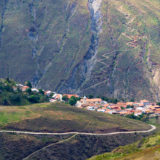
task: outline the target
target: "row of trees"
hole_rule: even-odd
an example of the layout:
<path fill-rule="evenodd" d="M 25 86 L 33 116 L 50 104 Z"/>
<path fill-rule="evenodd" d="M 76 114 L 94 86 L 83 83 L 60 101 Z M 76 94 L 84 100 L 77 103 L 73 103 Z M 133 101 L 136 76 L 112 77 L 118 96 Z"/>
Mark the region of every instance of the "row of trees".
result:
<path fill-rule="evenodd" d="M 99 96 L 95 98 L 101 98 L 103 100 L 109 102 L 107 103 L 112 103 L 116 104 L 120 101 L 118 99 L 114 98 L 110 98 L 103 96 L 102 97 Z M 89 95 L 88 94 L 87 98 L 91 99 L 95 97 L 93 95 Z"/>
<path fill-rule="evenodd" d="M 62 99 L 64 101 L 67 103 L 68 103 L 73 106 L 74 105 L 76 104 L 78 100 L 79 100 L 81 99 L 73 96 L 69 99 L 67 96 L 63 96 Z"/>
<path fill-rule="evenodd" d="M 64 101 L 70 104 L 71 105 L 75 105 L 76 104 L 79 99 L 80 101 L 80 98 L 74 97 L 74 96 L 69 99 L 67 96 L 63 96 L 62 99 Z M 118 101 L 118 99 L 103 97 L 98 97 L 96 98 L 101 98 L 103 100 L 109 102 L 107 103 L 112 103 L 116 104 Z M 87 98 L 91 99 L 95 97 L 93 95 L 89 95 L 88 94 Z"/>
<path fill-rule="evenodd" d="M 75 105 L 76 104 L 79 99 L 80 101 L 80 98 L 74 97 L 74 96 L 69 99 L 67 96 L 63 96 L 62 99 L 64 101 L 67 103 L 69 103 L 71 105 Z M 101 98 L 101 99 L 110 103 L 112 103 L 116 104 L 118 101 L 118 99 L 103 97 L 98 97 L 96 98 Z M 95 97 L 93 95 L 89 95 L 88 94 L 87 98 L 91 99 Z"/>
<path fill-rule="evenodd" d="M 20 90 L 21 89 L 16 87 L 16 82 L 7 78 L 8 79 L 1 79 L 0 82 L 0 105 L 25 105 L 35 103 L 40 103 L 48 101 L 48 97 L 44 95 L 44 92 L 40 90 L 39 93 L 33 92 L 32 92 L 31 88 L 32 86 L 30 82 L 26 82 L 26 85 L 30 87 L 25 91 L 27 92 L 23 92 Z"/>
<path fill-rule="evenodd" d="M 125 117 L 129 118 L 142 121 L 144 122 L 148 122 L 149 118 L 149 115 L 148 115 L 144 113 L 142 115 L 136 116 L 134 114 L 128 115 Z"/>

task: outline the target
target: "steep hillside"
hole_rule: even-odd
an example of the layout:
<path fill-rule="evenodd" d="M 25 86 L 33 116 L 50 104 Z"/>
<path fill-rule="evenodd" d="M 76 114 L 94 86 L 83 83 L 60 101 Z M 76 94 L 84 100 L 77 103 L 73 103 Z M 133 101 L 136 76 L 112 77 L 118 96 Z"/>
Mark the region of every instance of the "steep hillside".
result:
<path fill-rule="evenodd" d="M 7 107 L 0 107 L 1 112 L 0 113 L 0 127 L 17 130 L 39 131 L 58 132 L 69 132 L 73 131 L 86 132 L 95 132 L 99 133 L 119 131 L 138 130 L 146 130 L 150 128 L 150 126 L 142 122 L 129 119 L 125 118 L 126 117 L 115 116 L 107 114 L 88 111 L 83 109 L 79 109 L 63 104 L 38 104 L 34 105 L 21 107 L 13 107 L 15 106 Z"/>
<path fill-rule="evenodd" d="M 78 1 L 74 0 L 38 0 L 36 1 L 32 0 L 26 1 L 18 0 L 2 0 L 0 3 L 0 14 L 1 12 L 0 26 L 0 76 L 3 77 L 9 76 L 17 80 L 21 81 L 30 80 L 36 85 L 41 85 L 46 88 L 52 87 L 54 89 L 62 79 L 66 78 L 69 74 L 71 70 L 82 58 L 88 50 L 90 43 L 90 38 L 91 36 L 89 31 L 90 25 L 89 16 L 89 12 L 87 6 L 87 0 L 82 0 Z"/>
<path fill-rule="evenodd" d="M 159 160 L 160 158 L 160 136 L 159 134 L 151 137 L 142 139 L 142 140 L 137 142 L 133 144 L 122 147 L 120 147 L 116 149 L 110 153 L 108 153 L 91 158 L 88 160 Z"/>
<path fill-rule="evenodd" d="M 110 152 L 117 147 L 127 145 L 141 139 L 151 133 L 141 133 L 123 134 L 111 135 L 107 136 L 93 135 L 81 135 L 77 134 L 63 135 L 49 135 L 45 134 L 37 135 L 31 135 L 26 133 L 21 134 L 9 133 L 2 133 L 1 130 L 15 130 L 43 132 L 66 132 L 75 131 L 84 132 L 103 133 L 119 131 L 138 130 L 146 130 L 150 128 L 150 126 L 142 122 L 129 119 L 123 117 L 94 112 L 89 111 L 72 107 L 68 105 L 62 104 L 50 104 L 37 104 L 26 106 L 0 106 L 0 159 L 4 160 L 8 159 L 9 160 L 30 160 L 32 159 L 37 160 L 41 159 L 50 160 L 83 160 L 88 158 L 94 155 L 101 154 L 106 152 Z"/>
<path fill-rule="evenodd" d="M 159 31 L 160 23 L 160 11 L 159 13 L 160 4 L 159 0 L 145 0 L 141 1 L 137 0 L 115 0 L 111 1 L 107 0 L 40 0 L 35 1 L 33 0 L 24 1 L 20 0 L 1 0 L 0 5 L 0 77 L 11 77 L 19 81 L 31 80 L 33 84 L 45 88 L 50 88 L 57 91 L 62 92 L 86 94 L 104 95 L 110 97 L 123 98 L 128 99 L 133 98 L 140 99 L 144 98 L 149 99 L 159 100 L 160 96 L 159 82 L 160 72 L 159 66 L 160 58 L 159 51 L 160 35 Z"/>
<path fill-rule="evenodd" d="M 105 152 L 109 152 L 119 146 L 128 144 L 140 139 L 144 138 L 143 137 L 142 135 L 133 134 L 129 135 L 121 135 L 105 136 L 107 137 L 101 136 L 78 136 L 80 135 L 58 136 L 36 135 L 17 135 L 13 134 L 1 133 L 0 136 L 0 156 L 1 160 L 20 160 L 24 159 L 25 160 L 33 160 L 31 159 L 37 160 L 41 159 L 50 160 L 84 160 L 96 154 L 100 154 Z"/>

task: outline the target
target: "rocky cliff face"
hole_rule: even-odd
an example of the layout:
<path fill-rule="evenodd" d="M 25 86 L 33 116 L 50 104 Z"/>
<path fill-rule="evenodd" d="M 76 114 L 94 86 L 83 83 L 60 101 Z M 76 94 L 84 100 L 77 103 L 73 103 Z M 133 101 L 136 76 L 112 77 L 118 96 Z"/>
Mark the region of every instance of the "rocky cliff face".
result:
<path fill-rule="evenodd" d="M 39 0 L 30 0 L 26 1 L 18 0 L 2 0 L 0 3 L 0 77 L 11 77 L 22 82 L 26 80 L 30 80 L 36 86 L 54 90 L 61 92 L 70 93 L 76 92 L 82 94 L 106 95 L 107 96 L 128 99 L 132 98 L 139 99 L 145 98 L 150 99 L 159 100 L 160 96 L 160 67 L 159 69 L 160 59 L 160 35 L 159 31 L 160 25 L 160 16 L 159 12 L 160 4 L 158 0 L 149 1 L 149 0 L 140 1 L 136 0 L 116 0 L 112 1 L 106 0 Z"/>

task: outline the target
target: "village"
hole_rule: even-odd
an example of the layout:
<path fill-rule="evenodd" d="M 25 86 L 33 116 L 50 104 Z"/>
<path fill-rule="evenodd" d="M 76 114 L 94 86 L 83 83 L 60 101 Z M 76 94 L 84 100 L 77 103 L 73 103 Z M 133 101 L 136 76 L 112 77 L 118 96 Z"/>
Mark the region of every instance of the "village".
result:
<path fill-rule="evenodd" d="M 157 103 L 148 101 L 149 100 L 142 100 L 139 102 L 122 102 L 110 103 L 100 98 L 89 98 L 85 96 L 83 97 L 78 96 L 80 95 L 74 94 L 59 94 L 55 92 L 49 91 L 51 90 L 43 90 L 45 95 L 46 95 L 49 97 L 49 101 L 50 103 L 61 102 L 65 102 L 66 97 L 68 100 L 74 97 L 78 99 L 74 105 L 74 106 L 79 108 L 83 108 L 90 111 L 94 111 L 101 112 L 109 114 L 116 114 L 124 116 L 130 115 L 139 116 L 143 114 L 146 114 L 152 117 L 159 116 L 160 116 L 160 105 L 157 105 Z M 21 92 L 25 92 L 29 87 L 21 84 L 17 84 L 17 86 L 23 91 Z M 31 88 L 32 92 L 39 92 L 39 89 L 35 88 Z"/>

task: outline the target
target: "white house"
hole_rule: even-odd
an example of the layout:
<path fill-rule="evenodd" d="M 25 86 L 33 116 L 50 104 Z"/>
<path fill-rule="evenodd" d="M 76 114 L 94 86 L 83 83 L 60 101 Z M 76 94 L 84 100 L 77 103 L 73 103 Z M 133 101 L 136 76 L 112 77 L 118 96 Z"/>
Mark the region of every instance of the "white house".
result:
<path fill-rule="evenodd" d="M 31 91 L 33 92 L 37 92 L 38 94 L 39 90 L 36 88 L 32 88 Z"/>
<path fill-rule="evenodd" d="M 45 95 L 50 96 L 53 92 L 49 90 L 47 91 L 45 91 Z"/>
<path fill-rule="evenodd" d="M 57 94 L 57 93 L 53 95 L 52 98 L 59 101 L 62 101 L 62 96 L 63 98 L 62 94 Z"/>
<path fill-rule="evenodd" d="M 55 101 L 57 100 L 53 99 L 48 100 L 52 103 L 57 102 Z"/>

